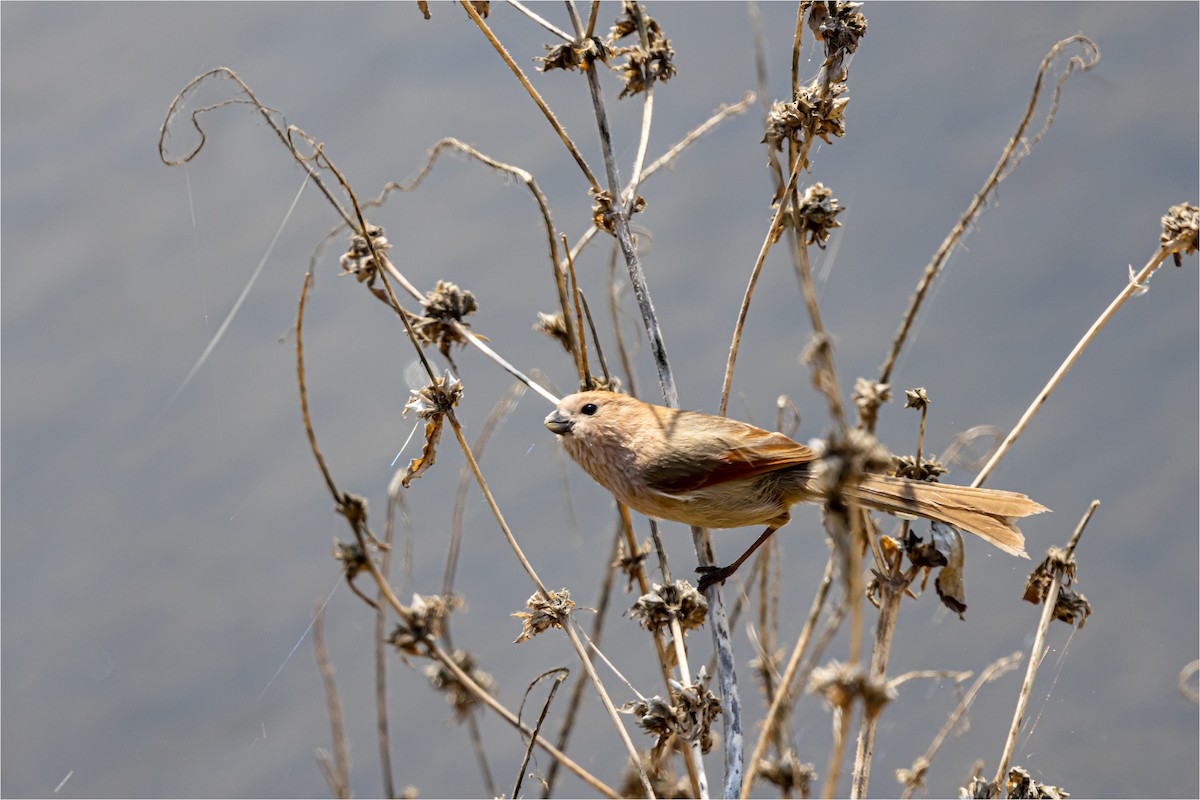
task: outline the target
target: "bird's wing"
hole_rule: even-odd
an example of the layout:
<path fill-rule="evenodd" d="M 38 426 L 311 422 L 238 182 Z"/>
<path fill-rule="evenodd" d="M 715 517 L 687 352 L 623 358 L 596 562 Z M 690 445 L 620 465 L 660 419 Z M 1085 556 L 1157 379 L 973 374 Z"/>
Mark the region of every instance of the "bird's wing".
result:
<path fill-rule="evenodd" d="M 678 440 L 669 459 L 661 459 L 646 465 L 645 477 L 651 488 L 669 494 L 691 492 L 711 486 L 753 477 L 782 469 L 812 463 L 817 457 L 812 450 L 779 433 L 774 433 L 736 421 L 704 416 L 704 431 L 693 433 L 682 425 L 678 432 Z"/>

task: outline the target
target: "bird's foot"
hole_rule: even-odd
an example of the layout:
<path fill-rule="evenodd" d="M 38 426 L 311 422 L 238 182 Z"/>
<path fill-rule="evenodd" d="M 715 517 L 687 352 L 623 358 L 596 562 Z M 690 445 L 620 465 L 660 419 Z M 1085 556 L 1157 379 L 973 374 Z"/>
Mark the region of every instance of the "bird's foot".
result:
<path fill-rule="evenodd" d="M 695 571 L 700 575 L 698 586 L 699 591 L 706 592 L 708 588 L 715 584 L 721 584 L 736 571 L 736 566 L 731 565 L 726 567 L 708 566 L 703 566 L 697 567 Z"/>

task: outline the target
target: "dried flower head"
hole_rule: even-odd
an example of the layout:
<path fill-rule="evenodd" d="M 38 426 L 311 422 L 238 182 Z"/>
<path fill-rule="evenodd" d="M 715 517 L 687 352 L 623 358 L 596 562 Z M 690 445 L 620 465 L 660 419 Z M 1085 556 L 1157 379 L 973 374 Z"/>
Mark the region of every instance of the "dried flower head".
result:
<path fill-rule="evenodd" d="M 341 275 L 354 275 L 358 281 L 372 283 L 380 267 L 371 253 L 372 246 L 381 259 L 385 251 L 392 246 L 384 236 L 383 227 L 367 224 L 366 229 L 366 236 L 359 232 L 352 233 L 350 237 L 351 245 L 349 250 L 340 257 Z"/>
<path fill-rule="evenodd" d="M 398 624 L 386 641 L 403 655 L 423 656 L 424 652 L 418 648 L 419 644 L 437 639 L 441 636 L 444 628 L 444 622 L 452 612 L 463 607 L 464 603 L 458 596 L 426 595 L 413 594 L 407 622 Z"/>
<path fill-rule="evenodd" d="M 861 699 L 868 714 L 874 716 L 889 702 L 895 698 L 896 692 L 884 678 L 872 678 L 864 673 L 858 665 L 849 664 L 833 661 L 827 665 L 814 668 L 811 674 L 808 690 L 813 693 L 821 695 L 831 707 L 848 710 L 855 699 Z"/>
<path fill-rule="evenodd" d="M 645 539 L 633 554 L 628 553 L 624 540 L 620 542 L 617 557 L 611 565 L 626 575 L 627 579 L 627 591 L 631 589 L 637 573 L 639 566 L 643 564 L 651 551 L 652 547 L 649 539 Z"/>
<path fill-rule="evenodd" d="M 913 408 L 919 410 L 926 410 L 931 402 L 924 387 L 921 387 L 905 391 L 906 400 L 904 408 Z"/>
<path fill-rule="evenodd" d="M 539 71 L 548 72 L 556 69 L 571 70 L 582 70 L 598 59 L 607 64 L 612 56 L 612 52 L 608 45 L 598 37 L 592 37 L 579 44 L 567 43 L 552 47 L 547 45 L 548 54 L 543 57 L 535 57 L 533 60 L 543 62 Z"/>
<path fill-rule="evenodd" d="M 866 35 L 867 23 L 864 15 L 859 11 L 863 4 L 839 0 L 835 3 L 813 3 L 808 20 L 810 29 L 818 41 L 823 41 L 826 54 L 826 64 L 844 53 L 852 53 L 856 51 L 860 39 Z"/>
<path fill-rule="evenodd" d="M 892 464 L 892 455 L 871 433 L 858 429 L 851 429 L 844 432 L 836 432 L 824 443 L 815 478 L 824 494 L 831 497 L 842 496 L 841 487 L 855 480 L 864 473 L 882 472 Z"/>
<path fill-rule="evenodd" d="M 941 475 L 946 474 L 950 471 L 936 456 L 922 457 L 918 464 L 916 456 L 906 455 L 893 457 L 892 472 L 897 476 L 919 481 L 936 482 Z"/>
<path fill-rule="evenodd" d="M 548 596 L 544 596 L 539 592 L 532 595 L 525 605 L 531 610 L 527 612 L 516 612 L 511 615 L 523 620 L 522 631 L 514 643 L 521 643 L 552 627 L 562 628 L 567 624 L 571 611 L 575 604 L 570 598 L 569 591 L 565 587 L 558 592 L 549 591 Z"/>
<path fill-rule="evenodd" d="M 654 81 L 667 82 L 677 73 L 673 61 L 674 51 L 669 40 L 665 37 L 657 20 L 646 15 L 643 9 L 626 2 L 623 6 L 623 14 L 616 22 L 610 32 L 609 43 L 613 45 L 621 39 L 638 33 L 638 14 L 643 19 L 647 35 L 647 46 L 643 47 L 640 41 L 635 45 L 616 48 L 613 52 L 618 56 L 626 56 L 626 61 L 617 68 L 624 86 L 619 99 L 646 91 L 647 87 Z"/>
<path fill-rule="evenodd" d="M 795 227 L 809 244 L 815 244 L 823 250 L 833 229 L 842 226 L 836 217 L 845 210 L 832 195 L 832 191 L 819 182 L 807 188 L 802 197 L 798 208 L 789 208 L 781 220 L 781 227 Z"/>
<path fill-rule="evenodd" d="M 652 584 L 652 591 L 640 597 L 630 609 L 629 613 L 645 630 L 655 630 L 670 629 L 672 620 L 677 620 L 684 631 L 699 628 L 703 625 L 708 609 L 707 599 L 685 580 L 676 580 L 672 585 Z"/>
<path fill-rule="evenodd" d="M 844 95 L 847 89 L 845 83 L 832 83 L 825 92 L 820 82 L 815 81 L 800 88 L 792 101 L 775 101 L 768 115 L 767 128 L 762 142 L 767 143 L 776 150 L 782 150 L 783 141 L 789 140 L 798 145 L 808 138 L 818 137 L 827 143 L 831 143 L 830 136 L 839 138 L 845 135 L 845 110 L 850 98 Z"/>
<path fill-rule="evenodd" d="M 418 390 L 411 390 L 411 397 L 401 413 L 406 416 L 409 411 L 413 411 L 417 417 L 426 421 L 425 438 L 421 455 L 411 460 L 401 481 L 402 485 L 407 488 L 413 480 L 419 477 L 434 464 L 436 457 L 436 448 L 440 438 L 445 416 L 461 399 L 463 388 L 462 382 L 456 378 L 447 370 L 442 378 L 438 378 L 432 383 Z"/>
<path fill-rule="evenodd" d="M 358 574 L 365 570 L 369 570 L 367 556 L 362 547 L 356 542 L 343 543 L 335 537 L 333 541 L 333 557 L 337 560 L 342 562 L 344 574 L 348 580 L 352 580 Z"/>
<path fill-rule="evenodd" d="M 1183 203 L 1171 207 L 1161 219 L 1163 230 L 1159 241 L 1164 245 L 1179 239 L 1172 259 L 1177 267 L 1182 267 L 1182 254 L 1190 254 L 1196 252 L 1200 243 L 1200 208 L 1194 205 Z"/>
<path fill-rule="evenodd" d="M 863 419 L 870 421 L 875 419 L 878 408 L 891 400 L 890 384 L 878 382 L 862 377 L 856 379 L 852 397 Z"/>
<path fill-rule="evenodd" d="M 476 313 L 478 305 L 474 295 L 469 291 L 463 290 L 454 283 L 439 280 L 433 291 L 429 292 L 422 302 L 423 315 L 414 317 L 413 330 L 425 345 L 436 343 L 439 351 L 446 358 L 450 359 L 450 347 L 454 344 L 465 345 L 466 340 L 459 327 L 468 328 L 468 324 L 463 321 L 466 316 Z"/>
<path fill-rule="evenodd" d="M 537 312 L 538 320 L 533 327 L 534 331 L 544 334 L 557 341 L 567 352 L 571 352 L 571 335 L 563 314 L 560 310 L 552 314 Z"/>
<path fill-rule="evenodd" d="M 441 664 L 433 664 L 425 668 L 425 674 L 435 689 L 441 691 L 446 695 L 446 699 L 454 708 L 456 721 L 462 721 L 474 706 L 480 702 L 449 668 Z M 464 650 L 455 650 L 451 657 L 455 664 L 480 688 L 491 695 L 495 695 L 495 683 L 491 676 L 477 667 L 474 657 Z"/>
<path fill-rule="evenodd" d="M 1069 793 L 1058 787 L 1040 783 L 1034 780 L 1024 768 L 1014 765 L 1009 772 L 1005 787 L 1005 797 L 1010 798 L 1019 798 L 1031 800 L 1057 800 L 1070 797 Z"/>
<path fill-rule="evenodd" d="M 721 712 L 720 702 L 707 687 L 709 677 L 705 668 L 701 667 L 694 683 L 687 686 L 671 679 L 670 700 L 657 696 L 627 703 L 621 710 L 636 716 L 638 724 L 645 731 L 658 737 L 654 750 L 656 756 L 668 745 L 673 736 L 688 742 L 698 742 L 703 753 L 708 753 L 713 743 L 711 724 Z"/>
<path fill-rule="evenodd" d="M 1093 611 L 1085 596 L 1070 588 L 1076 579 L 1076 564 L 1073 555 L 1069 556 L 1057 547 L 1050 547 L 1044 560 L 1029 575 L 1023 597 L 1027 601 L 1036 605 L 1045 604 L 1056 571 L 1062 574 L 1062 578 L 1058 597 L 1055 604 L 1054 617 L 1072 626 L 1078 617 L 1078 627 L 1082 628 Z"/>
<path fill-rule="evenodd" d="M 787 748 L 785 752 L 776 759 L 764 758 L 759 762 L 758 775 L 764 780 L 777 786 L 785 797 L 811 797 L 811 788 L 818 778 L 813 763 L 801 763 L 793 749 Z"/>

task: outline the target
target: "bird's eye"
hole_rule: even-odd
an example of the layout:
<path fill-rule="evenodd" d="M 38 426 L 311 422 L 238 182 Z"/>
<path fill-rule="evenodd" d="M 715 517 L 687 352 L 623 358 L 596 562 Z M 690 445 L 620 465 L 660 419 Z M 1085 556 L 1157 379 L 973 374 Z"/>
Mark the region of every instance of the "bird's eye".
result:
<path fill-rule="evenodd" d="M 593 403 L 587 403 L 582 406 L 580 410 L 582 414 L 590 416 L 595 414 L 598 410 L 598 406 Z"/>

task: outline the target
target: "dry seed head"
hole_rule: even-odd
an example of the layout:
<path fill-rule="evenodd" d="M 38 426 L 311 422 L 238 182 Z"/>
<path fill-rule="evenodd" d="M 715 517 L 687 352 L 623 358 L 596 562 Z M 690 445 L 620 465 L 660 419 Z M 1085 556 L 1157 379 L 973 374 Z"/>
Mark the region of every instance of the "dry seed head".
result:
<path fill-rule="evenodd" d="M 1013 766 L 1009 772 L 1005 787 L 1005 797 L 1010 798 L 1027 798 L 1031 800 L 1057 800 L 1070 797 L 1069 793 L 1062 789 L 1051 785 L 1039 783 L 1032 778 L 1027 770 L 1018 766 Z"/>
<path fill-rule="evenodd" d="M 658 738 L 653 750 L 658 753 L 669 743 L 672 735 L 688 742 L 699 742 L 703 753 L 708 753 L 713 743 L 711 724 L 721 712 L 720 702 L 707 687 L 709 677 L 705 668 L 701 667 L 695 683 L 686 686 L 674 680 L 670 681 L 671 688 L 669 700 L 656 696 L 627 703 L 621 710 L 636 715 L 639 727 Z"/>
<path fill-rule="evenodd" d="M 351 247 L 339 260 L 343 275 L 354 275 L 359 282 L 372 280 L 379 268 L 371 254 L 371 245 L 380 256 L 392 246 L 384 236 L 383 227 L 367 224 L 365 236 L 357 232 L 350 235 Z"/>
<path fill-rule="evenodd" d="M 476 313 L 478 305 L 474 295 L 453 283 L 439 280 L 434 289 L 422 301 L 423 315 L 415 318 L 413 324 L 414 331 L 425 344 L 436 343 L 443 356 L 449 358 L 450 348 L 452 344 L 465 345 L 466 340 L 455 323 L 470 327 L 463 321 L 466 316 Z"/>
<path fill-rule="evenodd" d="M 867 713 L 873 716 L 885 705 L 895 698 L 896 692 L 885 680 L 872 678 L 865 674 L 859 666 L 834 661 L 825 666 L 815 668 L 811 674 L 808 691 L 821 695 L 833 707 L 847 710 L 855 699 L 862 699 Z"/>
<path fill-rule="evenodd" d="M 523 620 L 522 633 L 513 643 L 521 643 L 552 627 L 563 628 L 567 622 L 574 604 L 567 589 L 563 588 L 559 592 L 549 591 L 546 597 L 539 592 L 532 595 L 527 602 L 528 612 L 514 612 L 512 616 Z"/>
<path fill-rule="evenodd" d="M 425 595 L 413 594 L 407 622 L 398 624 L 388 638 L 387 643 L 393 646 L 403 655 L 421 656 L 425 654 L 417 645 L 440 638 L 444 628 L 444 622 L 452 612 L 463 607 L 463 602 L 458 596 Z"/>
<path fill-rule="evenodd" d="M 677 620 L 684 631 L 698 628 L 702 626 L 708 610 L 707 600 L 685 580 L 677 580 L 671 585 L 653 584 L 651 592 L 640 597 L 630 609 L 629 613 L 645 630 L 656 630 L 669 629 L 672 620 Z"/>
<path fill-rule="evenodd" d="M 1178 267 L 1182 266 L 1182 254 L 1190 254 L 1196 252 L 1200 235 L 1200 208 L 1194 205 L 1183 203 L 1171 207 L 1161 219 L 1163 230 L 1159 241 L 1165 245 L 1173 240 L 1181 239 L 1173 255 L 1174 264 Z"/>
<path fill-rule="evenodd" d="M 333 541 L 333 557 L 337 560 L 342 562 L 344 574 L 348 580 L 352 580 L 359 572 L 369 569 L 366 555 L 362 547 L 356 542 L 344 543 L 335 537 Z"/>
<path fill-rule="evenodd" d="M 570 334 L 565 321 L 563 313 L 560 311 L 553 314 L 547 314 L 543 312 L 537 312 L 538 320 L 533 327 L 534 331 L 544 334 L 557 341 L 569 352 L 571 351 Z"/>
<path fill-rule="evenodd" d="M 921 481 L 936 482 L 938 477 L 949 472 L 948 468 L 934 456 L 922 457 L 919 465 L 914 455 L 894 456 L 892 468 L 893 472 L 896 476 Z"/>
<path fill-rule="evenodd" d="M 418 418 L 428 421 L 440 417 L 458 404 L 463 392 L 463 383 L 447 370 L 444 375 L 423 388 L 410 390 L 411 396 L 402 413 L 405 417 L 409 411 L 413 411 Z"/>
<path fill-rule="evenodd" d="M 454 707 L 456 720 L 461 722 L 480 701 L 462 684 L 454 673 L 442 664 L 432 664 L 425 668 L 425 674 L 435 689 L 441 690 L 446 696 L 446 700 Z M 464 650 L 455 650 L 451 657 L 455 664 L 478 686 L 489 694 L 495 695 L 495 683 L 491 676 L 478 668 L 472 655 Z"/>
<path fill-rule="evenodd" d="M 777 786 L 786 797 L 811 797 L 811 788 L 818 776 L 812 763 L 801 763 L 793 749 L 789 748 L 776 759 L 763 758 L 759 763 L 757 773 L 760 778 Z"/>
<path fill-rule="evenodd" d="M 867 23 L 865 17 L 859 10 L 863 4 L 841 0 L 835 3 L 814 3 L 808 20 L 810 28 L 817 40 L 824 42 L 827 63 L 844 53 L 854 53 L 857 49 L 860 39 L 866 35 Z"/>

